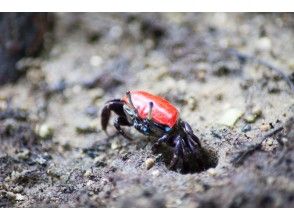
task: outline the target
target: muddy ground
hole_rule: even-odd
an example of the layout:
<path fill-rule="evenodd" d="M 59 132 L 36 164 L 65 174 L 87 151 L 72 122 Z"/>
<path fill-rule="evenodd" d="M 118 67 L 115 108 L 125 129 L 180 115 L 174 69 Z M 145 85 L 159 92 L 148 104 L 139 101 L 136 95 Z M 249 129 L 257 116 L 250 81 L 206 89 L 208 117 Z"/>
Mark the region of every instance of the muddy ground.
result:
<path fill-rule="evenodd" d="M 294 92 L 293 88 L 294 74 L 294 14 L 180 14 L 176 13 L 150 14 L 139 13 L 131 14 L 104 14 L 55 14 L 54 40 L 48 40 L 46 51 L 38 58 L 22 60 L 19 65 L 26 70 L 26 75 L 14 84 L 0 86 L 0 207 L 294 207 L 294 126 Z M 189 122 L 210 156 L 210 168 L 202 172 L 185 174 L 167 169 L 168 160 L 163 154 L 151 152 L 151 141 L 131 128 L 125 128 L 134 139 L 130 141 L 118 136 L 108 138 L 101 130 L 99 113 L 106 100 L 121 97 L 126 91 L 135 89 L 145 90 L 165 97 L 177 106 L 183 119 Z M 113 126 L 108 127 L 109 134 L 115 134 Z M 155 161 L 148 170 L 145 163 Z"/>

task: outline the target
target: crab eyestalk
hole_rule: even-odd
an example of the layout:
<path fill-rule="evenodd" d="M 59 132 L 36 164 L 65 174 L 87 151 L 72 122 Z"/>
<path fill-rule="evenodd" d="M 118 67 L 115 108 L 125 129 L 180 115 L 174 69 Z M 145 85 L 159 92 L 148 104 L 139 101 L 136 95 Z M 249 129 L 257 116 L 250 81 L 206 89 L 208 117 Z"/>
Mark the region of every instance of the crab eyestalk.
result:
<path fill-rule="evenodd" d="M 134 105 L 132 101 L 131 94 L 129 90 L 127 93 L 126 91 L 126 94 L 128 98 L 129 104 L 133 110 L 137 113 L 137 110 Z"/>
<path fill-rule="evenodd" d="M 147 118 L 148 120 L 152 120 L 152 112 L 153 106 L 153 102 L 149 102 L 149 106 L 148 117 Z"/>

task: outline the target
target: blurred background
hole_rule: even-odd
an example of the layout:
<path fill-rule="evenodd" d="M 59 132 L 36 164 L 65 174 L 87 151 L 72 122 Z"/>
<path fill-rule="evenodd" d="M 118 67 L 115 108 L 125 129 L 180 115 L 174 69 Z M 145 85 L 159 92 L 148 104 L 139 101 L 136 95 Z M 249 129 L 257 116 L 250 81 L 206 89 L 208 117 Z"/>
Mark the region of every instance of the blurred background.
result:
<path fill-rule="evenodd" d="M 0 207 L 294 207 L 294 201 L 293 128 L 294 90 L 294 13 L 50 13 L 0 13 Z M 150 140 L 129 127 L 125 130 L 135 138 L 131 142 L 119 136 L 109 138 L 101 131 L 99 114 L 106 100 L 122 97 L 127 90 L 144 90 L 165 97 L 179 109 L 182 118 L 190 123 L 203 145 L 210 153 L 212 163 L 209 169 L 200 173 L 183 174 L 168 170 L 164 156 L 152 153 Z M 111 125 L 108 132 L 115 133 Z"/>

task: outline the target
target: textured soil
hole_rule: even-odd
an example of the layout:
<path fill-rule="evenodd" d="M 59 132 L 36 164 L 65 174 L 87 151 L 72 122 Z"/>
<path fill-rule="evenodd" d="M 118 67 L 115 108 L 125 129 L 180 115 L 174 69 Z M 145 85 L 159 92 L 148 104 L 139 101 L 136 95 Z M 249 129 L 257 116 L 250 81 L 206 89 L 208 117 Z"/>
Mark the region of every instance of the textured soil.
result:
<path fill-rule="evenodd" d="M 54 39 L 41 56 L 33 59 L 23 59 L 20 64 L 26 69 L 26 75 L 13 84 L 7 84 L 0 87 L 0 207 L 294 207 L 294 85 L 294 14 L 215 14 L 209 13 L 183 14 L 173 13 L 151 14 L 146 13 L 120 14 L 55 14 Z M 189 122 L 205 148 L 209 152 L 210 168 L 202 172 L 185 174 L 168 169 L 169 157 L 151 151 L 152 141 L 130 128 L 124 128 L 134 140 L 127 140 L 117 135 L 107 136 L 101 130 L 99 113 L 107 100 L 121 97 L 127 90 L 145 90 L 165 97 L 181 111 L 181 118 Z M 149 170 L 145 164 L 153 158 L 154 164 Z M 111 122 L 108 130 L 110 134 L 116 134 Z M 237 122 L 228 126 L 223 125 L 230 119 Z M 233 112 L 239 112 L 236 117 Z"/>

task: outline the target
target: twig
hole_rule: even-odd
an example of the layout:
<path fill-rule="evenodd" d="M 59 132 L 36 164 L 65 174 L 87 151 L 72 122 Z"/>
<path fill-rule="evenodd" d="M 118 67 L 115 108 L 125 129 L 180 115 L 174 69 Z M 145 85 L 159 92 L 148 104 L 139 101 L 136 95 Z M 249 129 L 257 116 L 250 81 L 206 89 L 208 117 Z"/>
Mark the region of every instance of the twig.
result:
<path fill-rule="evenodd" d="M 290 79 L 285 72 L 278 68 L 272 64 L 264 60 L 259 59 L 253 56 L 248 55 L 240 52 L 235 49 L 231 48 L 229 50 L 228 48 L 228 53 L 234 56 L 235 56 L 243 63 L 249 60 L 260 65 L 266 66 L 268 68 L 272 70 L 278 74 L 286 82 L 290 88 L 291 91 L 294 92 L 294 85 Z"/>
<path fill-rule="evenodd" d="M 267 133 L 256 142 L 248 145 L 243 146 L 246 148 L 246 149 L 237 153 L 239 154 L 231 161 L 234 165 L 234 166 L 238 166 L 242 164 L 246 158 L 248 156 L 256 150 L 260 149 L 263 141 L 272 136 L 283 130 L 283 126 L 281 126 Z"/>

